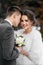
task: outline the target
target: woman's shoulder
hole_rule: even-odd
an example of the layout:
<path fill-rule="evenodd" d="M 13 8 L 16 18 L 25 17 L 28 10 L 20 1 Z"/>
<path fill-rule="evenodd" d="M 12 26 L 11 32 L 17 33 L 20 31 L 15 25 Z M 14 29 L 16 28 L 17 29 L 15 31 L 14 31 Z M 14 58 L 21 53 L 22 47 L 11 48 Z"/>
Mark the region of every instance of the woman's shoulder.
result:
<path fill-rule="evenodd" d="M 35 26 L 32 27 L 32 32 L 36 35 L 41 35 L 41 32 L 35 28 L 38 28 Z"/>
<path fill-rule="evenodd" d="M 41 35 L 41 32 L 35 29 L 33 31 L 34 35 Z"/>
<path fill-rule="evenodd" d="M 33 38 L 42 38 L 41 32 L 35 29 L 33 29 L 32 32 Z"/>

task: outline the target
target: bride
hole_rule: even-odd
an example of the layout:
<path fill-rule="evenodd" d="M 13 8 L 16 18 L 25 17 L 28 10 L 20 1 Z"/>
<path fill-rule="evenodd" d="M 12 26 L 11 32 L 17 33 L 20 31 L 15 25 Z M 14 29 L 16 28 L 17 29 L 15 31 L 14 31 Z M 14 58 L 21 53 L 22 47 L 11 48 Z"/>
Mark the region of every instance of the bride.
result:
<path fill-rule="evenodd" d="M 23 54 L 19 54 L 19 56 L 17 60 L 17 65 L 43 65 L 43 47 L 41 34 L 38 30 L 34 29 L 33 25 L 35 22 L 34 18 L 35 20 L 35 18 L 32 11 L 28 10 L 24 10 L 21 18 L 21 24 L 20 22 L 22 29 L 21 29 L 16 32 L 15 30 L 15 34 L 19 34 L 23 35 L 23 36 L 25 39 L 25 46 L 23 46 L 23 49 L 27 51 L 28 52 L 27 56 L 28 55 L 27 57 L 24 51 L 23 53 L 25 54 L 21 55 Z"/>

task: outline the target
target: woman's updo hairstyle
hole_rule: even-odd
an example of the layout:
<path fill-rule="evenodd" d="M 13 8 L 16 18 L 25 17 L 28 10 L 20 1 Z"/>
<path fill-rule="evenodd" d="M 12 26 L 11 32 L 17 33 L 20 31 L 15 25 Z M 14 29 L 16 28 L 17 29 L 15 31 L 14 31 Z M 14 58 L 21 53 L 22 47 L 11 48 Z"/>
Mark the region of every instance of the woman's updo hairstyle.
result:
<path fill-rule="evenodd" d="M 31 23 L 32 21 L 34 25 L 36 22 L 35 14 L 30 10 L 25 9 L 25 11 L 24 9 L 22 15 L 26 15 L 31 21 Z"/>

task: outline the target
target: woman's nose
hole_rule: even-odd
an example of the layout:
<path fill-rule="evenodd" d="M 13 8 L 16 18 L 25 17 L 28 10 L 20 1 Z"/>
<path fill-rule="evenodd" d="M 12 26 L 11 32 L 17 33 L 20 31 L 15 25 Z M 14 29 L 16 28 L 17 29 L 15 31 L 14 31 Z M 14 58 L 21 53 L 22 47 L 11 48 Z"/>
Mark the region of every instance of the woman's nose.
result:
<path fill-rule="evenodd" d="M 23 21 L 23 25 L 26 25 L 25 21 L 24 23 Z"/>
<path fill-rule="evenodd" d="M 25 21 L 22 22 L 25 24 Z"/>

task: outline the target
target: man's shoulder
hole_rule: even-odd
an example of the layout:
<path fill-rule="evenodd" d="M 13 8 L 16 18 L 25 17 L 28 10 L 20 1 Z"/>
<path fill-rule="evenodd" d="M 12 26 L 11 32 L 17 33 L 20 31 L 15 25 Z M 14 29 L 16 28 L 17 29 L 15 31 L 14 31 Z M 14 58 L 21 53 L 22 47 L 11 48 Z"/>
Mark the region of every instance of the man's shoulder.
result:
<path fill-rule="evenodd" d="M 8 23 L 10 22 L 7 22 L 7 21 L 3 19 L 3 20 L 0 21 L 0 26 L 7 28 L 5 27 L 10 27 L 12 26 Z"/>

